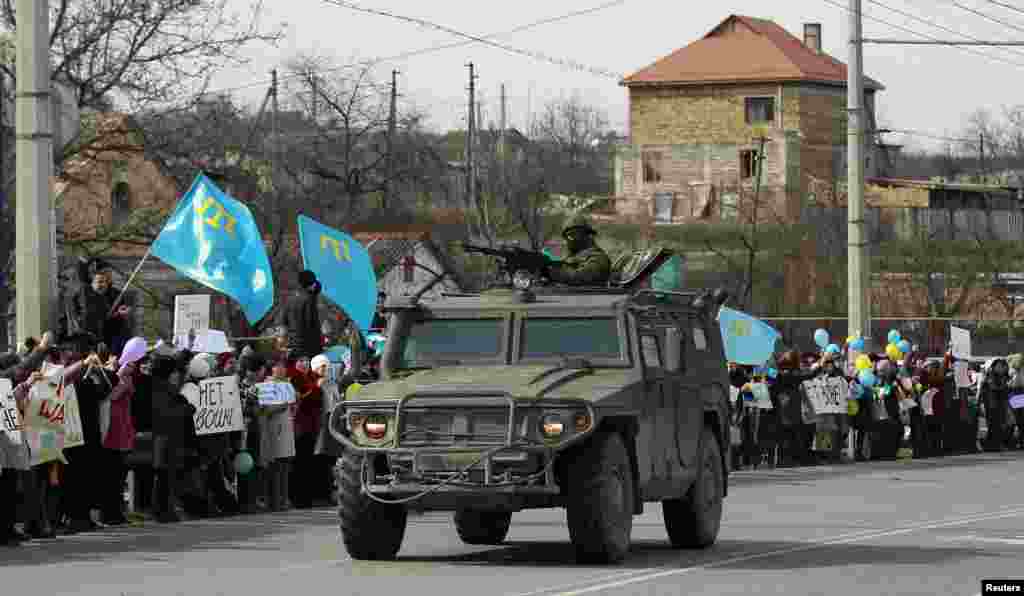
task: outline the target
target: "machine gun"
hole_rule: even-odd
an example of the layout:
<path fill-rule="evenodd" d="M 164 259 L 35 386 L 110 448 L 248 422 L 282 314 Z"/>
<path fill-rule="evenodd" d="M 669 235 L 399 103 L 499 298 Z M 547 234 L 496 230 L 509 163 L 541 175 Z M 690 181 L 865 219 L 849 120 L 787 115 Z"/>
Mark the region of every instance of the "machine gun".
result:
<path fill-rule="evenodd" d="M 535 251 L 531 251 L 516 247 L 509 248 L 495 249 L 463 243 L 464 250 L 468 253 L 484 254 L 499 259 L 500 272 L 507 276 L 508 283 L 516 284 L 516 277 L 527 276 L 532 279 L 546 279 L 548 267 L 552 264 L 551 259 L 542 253 Z"/>

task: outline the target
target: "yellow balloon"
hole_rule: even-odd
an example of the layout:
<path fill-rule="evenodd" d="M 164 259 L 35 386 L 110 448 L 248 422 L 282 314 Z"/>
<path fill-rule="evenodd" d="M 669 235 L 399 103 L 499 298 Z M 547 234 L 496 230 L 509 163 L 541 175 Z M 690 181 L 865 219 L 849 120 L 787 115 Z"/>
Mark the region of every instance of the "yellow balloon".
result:
<path fill-rule="evenodd" d="M 895 344 L 890 344 L 886 348 L 886 353 L 889 358 L 895 360 L 901 360 L 902 354 L 899 349 Z"/>
<path fill-rule="evenodd" d="M 359 383 L 352 383 L 346 390 L 345 395 L 345 399 L 351 399 L 364 387 Z"/>
<path fill-rule="evenodd" d="M 855 362 L 855 366 L 859 371 L 868 370 L 872 369 L 872 363 L 870 359 L 867 355 L 860 355 Z"/>

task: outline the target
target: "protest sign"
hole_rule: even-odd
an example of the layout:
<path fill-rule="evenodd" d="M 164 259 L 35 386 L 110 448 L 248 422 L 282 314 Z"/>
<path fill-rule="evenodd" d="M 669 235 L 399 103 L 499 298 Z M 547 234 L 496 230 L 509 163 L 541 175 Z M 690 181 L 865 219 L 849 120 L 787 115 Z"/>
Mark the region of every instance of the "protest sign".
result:
<path fill-rule="evenodd" d="M 64 401 L 58 395 L 57 386 L 44 380 L 33 385 L 29 392 L 23 431 L 30 453 L 30 465 L 33 466 L 57 460 L 66 462 L 63 453 L 65 438 L 65 410 Z"/>
<path fill-rule="evenodd" d="M 218 354 L 232 352 L 230 345 L 224 332 L 216 330 L 208 329 L 197 334 L 192 349 L 193 352 L 199 353 Z"/>
<path fill-rule="evenodd" d="M 289 404 L 296 401 L 295 389 L 291 383 L 265 382 L 256 385 L 258 393 L 258 401 L 261 406 Z"/>
<path fill-rule="evenodd" d="M 842 377 L 817 377 L 802 383 L 802 387 L 810 401 L 816 415 L 831 414 L 847 414 L 847 401 L 849 394 L 849 385 Z"/>
<path fill-rule="evenodd" d="M 0 432 L 4 433 L 9 441 L 14 444 L 20 444 L 22 440 L 21 432 L 22 428 L 20 416 L 13 392 L 13 387 L 11 381 L 5 378 L 0 378 Z"/>
<path fill-rule="evenodd" d="M 179 347 L 189 347 L 188 342 L 189 333 L 193 331 L 196 335 L 210 328 L 210 319 L 211 299 L 210 295 L 180 295 L 175 297 L 174 316 L 174 344 Z"/>
<path fill-rule="evenodd" d="M 950 336 L 951 352 L 954 357 L 963 359 L 971 357 L 971 335 L 969 331 L 955 326 L 951 326 L 950 331 Z"/>
<path fill-rule="evenodd" d="M 194 422 L 197 436 L 240 431 L 244 430 L 243 414 L 237 377 L 229 376 L 202 380 L 198 385 L 191 383 L 182 388 L 182 393 L 197 410 L 194 416 Z"/>
<path fill-rule="evenodd" d="M 76 390 L 73 385 L 66 386 L 61 385 L 58 391 L 58 397 L 63 400 L 65 410 L 64 449 L 68 449 L 85 445 L 83 426 L 81 421 L 79 403 Z"/>

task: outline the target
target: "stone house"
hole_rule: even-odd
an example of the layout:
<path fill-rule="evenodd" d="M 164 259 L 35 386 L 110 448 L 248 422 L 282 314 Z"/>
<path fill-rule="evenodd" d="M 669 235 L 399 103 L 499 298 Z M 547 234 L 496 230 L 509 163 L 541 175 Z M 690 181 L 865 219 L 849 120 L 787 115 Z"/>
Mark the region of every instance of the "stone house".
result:
<path fill-rule="evenodd" d="M 732 14 L 700 39 L 628 76 L 621 83 L 629 93 L 629 141 L 621 145 L 615 161 L 615 202 L 618 215 L 652 217 L 659 223 L 734 219 L 751 208 L 757 174 L 757 153 L 764 138 L 764 156 L 757 205 L 759 221 L 797 221 L 805 201 L 819 186 L 834 187 L 836 180 L 845 178 L 847 66 L 821 50 L 822 29 L 820 24 L 805 24 L 803 41 L 772 21 Z M 884 86 L 865 76 L 866 139 L 873 139 L 875 95 Z M 869 152 L 866 157 L 869 177 L 878 160 Z"/>
<path fill-rule="evenodd" d="M 92 139 L 78 155 L 64 162 L 62 171 L 55 179 L 54 187 L 58 232 L 62 298 L 67 299 L 78 289 L 75 261 L 79 255 L 98 255 L 111 264 L 115 272 L 115 286 L 121 287 L 146 252 L 148 246 L 140 232 L 153 226 L 157 228 L 174 207 L 179 197 L 177 185 L 157 164 L 146 158 L 132 119 L 122 113 L 89 114 Z M 194 290 L 194 285 L 157 259 L 150 257 L 140 271 L 131 293 L 137 307 L 135 319 L 136 332 L 152 335 L 171 328 L 170 309 L 162 308 L 160 301 L 173 301 L 173 293 Z M 148 292 L 139 291 L 144 286 Z"/>

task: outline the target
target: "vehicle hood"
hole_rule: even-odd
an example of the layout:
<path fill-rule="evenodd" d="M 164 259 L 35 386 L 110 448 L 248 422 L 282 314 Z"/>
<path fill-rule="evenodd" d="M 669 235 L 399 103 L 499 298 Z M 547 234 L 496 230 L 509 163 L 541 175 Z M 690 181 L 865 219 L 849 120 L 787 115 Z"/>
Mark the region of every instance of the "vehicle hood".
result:
<path fill-rule="evenodd" d="M 627 369 L 558 370 L 557 364 L 522 366 L 469 366 L 447 367 L 417 372 L 403 379 L 383 381 L 368 384 L 353 397 L 353 401 L 397 399 L 413 394 L 424 393 L 441 396 L 447 393 L 484 393 L 495 392 L 506 393 L 520 399 L 558 398 L 577 398 L 596 400 L 619 392 L 628 383 L 631 371 Z"/>

